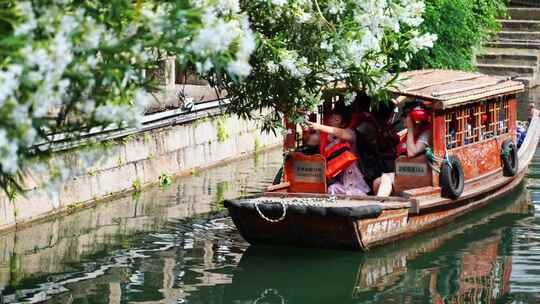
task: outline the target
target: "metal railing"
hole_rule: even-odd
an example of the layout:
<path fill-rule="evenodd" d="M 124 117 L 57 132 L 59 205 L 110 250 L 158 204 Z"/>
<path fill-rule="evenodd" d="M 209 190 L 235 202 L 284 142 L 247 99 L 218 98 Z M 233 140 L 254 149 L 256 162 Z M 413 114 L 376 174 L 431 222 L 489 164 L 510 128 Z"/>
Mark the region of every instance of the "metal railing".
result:
<path fill-rule="evenodd" d="M 188 110 L 182 109 L 173 109 L 147 115 L 143 118 L 142 126 L 137 128 L 120 128 L 114 125 L 104 129 L 97 127 L 92 129 L 78 140 L 75 141 L 67 139 L 70 138 L 64 134 L 56 134 L 50 137 L 48 142 L 41 142 L 32 147 L 36 149 L 59 151 L 75 148 L 87 144 L 90 140 L 94 140 L 98 142 L 122 138 L 127 136 L 145 132 L 155 129 L 187 123 L 206 117 L 222 114 L 225 112 L 225 107 L 231 102 L 227 99 L 196 103 L 193 108 Z"/>

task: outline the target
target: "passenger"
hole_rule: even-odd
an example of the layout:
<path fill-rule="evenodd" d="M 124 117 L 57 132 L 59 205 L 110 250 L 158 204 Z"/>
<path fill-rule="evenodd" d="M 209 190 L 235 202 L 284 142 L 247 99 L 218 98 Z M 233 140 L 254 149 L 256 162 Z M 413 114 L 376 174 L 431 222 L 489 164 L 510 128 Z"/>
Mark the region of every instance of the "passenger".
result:
<path fill-rule="evenodd" d="M 359 159 L 358 163 L 367 183 L 372 186 L 374 181 L 384 173 L 388 173 L 393 172 L 395 168 L 396 148 L 399 142 L 399 137 L 397 133 L 393 121 L 394 105 L 380 105 L 374 112 L 364 107 L 360 107 L 361 113 L 361 120 L 359 124 L 356 128 Z M 364 101 L 364 104 L 368 104 L 370 100 Z"/>
<path fill-rule="evenodd" d="M 425 152 L 426 148 L 429 147 L 432 137 L 428 111 L 423 105 L 418 105 L 407 115 L 406 120 L 407 133 L 405 142 L 401 144 L 400 143 L 401 149 L 398 146 L 398 153 L 406 154 L 407 157 L 415 157 Z M 389 196 L 392 192 L 395 177 L 395 173 L 385 173 L 374 181 L 374 192 L 379 196 Z M 405 148 L 404 150 L 401 145 L 405 144 Z"/>
<path fill-rule="evenodd" d="M 356 149 L 356 136 L 354 131 L 348 127 L 351 120 L 351 115 L 344 106 L 334 110 L 328 121 L 329 125 L 324 125 L 312 122 L 308 122 L 308 124 L 313 130 L 323 132 L 328 134 L 328 143 L 323 150 L 328 152 L 334 146 L 341 143 L 348 143 L 353 153 L 357 156 Z M 335 182 L 328 187 L 328 193 L 332 194 L 365 195 L 371 190 L 364 180 L 364 178 L 357 165 L 355 162 L 346 168 L 338 175 L 336 177 Z"/>
<path fill-rule="evenodd" d="M 307 155 L 314 155 L 319 153 L 320 147 L 319 149 L 320 141 L 320 133 L 313 130 L 309 130 L 304 132 L 307 134 L 305 135 L 304 144 L 303 146 L 298 148 L 298 151 L 303 153 Z"/>

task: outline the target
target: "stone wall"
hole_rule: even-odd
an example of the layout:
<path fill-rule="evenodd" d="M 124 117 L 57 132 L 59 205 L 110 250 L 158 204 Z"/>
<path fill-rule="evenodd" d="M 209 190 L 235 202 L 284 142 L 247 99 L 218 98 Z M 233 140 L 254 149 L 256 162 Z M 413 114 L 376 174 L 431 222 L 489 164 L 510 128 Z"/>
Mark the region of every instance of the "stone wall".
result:
<path fill-rule="evenodd" d="M 42 175 L 30 175 L 25 179 L 27 191 L 12 201 L 4 195 L 0 196 L 0 230 L 6 229 L 56 214 L 73 210 L 103 199 L 150 184 L 157 183 L 161 175 L 171 176 L 190 173 L 197 169 L 214 165 L 229 159 L 237 158 L 257 150 L 276 146 L 280 144 L 282 139 L 271 134 L 261 133 L 255 123 L 224 115 L 218 115 L 182 124 L 151 130 L 115 140 L 103 160 L 85 173 L 69 180 L 62 185 L 58 197 L 51 196 L 48 192 L 37 186 L 49 177 Z M 68 159 L 75 167 L 79 162 L 78 149 L 68 152 L 64 152 L 56 156 Z"/>

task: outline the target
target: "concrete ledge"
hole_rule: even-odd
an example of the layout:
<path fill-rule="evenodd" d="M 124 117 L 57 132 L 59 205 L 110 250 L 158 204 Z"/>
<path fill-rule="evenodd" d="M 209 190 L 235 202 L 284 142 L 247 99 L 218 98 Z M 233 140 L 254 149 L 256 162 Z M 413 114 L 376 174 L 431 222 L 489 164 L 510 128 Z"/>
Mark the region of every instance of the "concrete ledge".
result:
<path fill-rule="evenodd" d="M 0 195 L 0 230 L 7 229 L 67 211 L 75 207 L 82 207 L 123 192 L 131 191 L 135 188 L 157 183 L 160 175 L 164 174 L 172 176 L 188 174 L 198 169 L 214 165 L 227 160 L 237 158 L 264 148 L 274 147 L 282 143 L 282 139 L 271 134 L 261 133 L 254 122 L 246 121 L 223 115 L 218 115 L 183 124 L 155 129 L 120 139 L 114 141 L 109 154 L 97 165 L 90 169 L 83 175 L 77 176 L 63 184 L 57 197 L 50 197 L 46 191 L 37 186 L 49 177 L 43 175 L 29 174 L 25 180 L 26 192 L 11 202 L 4 194 Z M 80 156 L 77 149 L 63 153 L 58 153 L 56 157 L 60 158 L 74 166 L 78 165 Z"/>

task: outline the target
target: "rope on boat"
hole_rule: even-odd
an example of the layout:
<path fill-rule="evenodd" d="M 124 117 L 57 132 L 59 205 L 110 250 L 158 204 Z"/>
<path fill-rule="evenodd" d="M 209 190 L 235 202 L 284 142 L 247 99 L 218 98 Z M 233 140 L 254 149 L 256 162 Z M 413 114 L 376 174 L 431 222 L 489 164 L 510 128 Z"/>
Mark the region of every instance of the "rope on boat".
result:
<path fill-rule="evenodd" d="M 265 289 L 260 295 L 253 303 L 253 304 L 257 304 L 262 300 L 266 298 L 266 297 L 270 295 L 271 296 L 279 297 L 281 301 L 282 304 L 286 303 L 286 300 L 279 294 L 278 290 L 271 288 L 267 288 L 269 289 Z"/>
<path fill-rule="evenodd" d="M 438 174 L 440 174 L 440 170 L 436 165 L 445 161 L 446 161 L 446 159 L 437 157 L 434 153 L 432 149 L 429 147 L 427 147 L 426 150 L 426 156 L 428 161 L 428 165 L 430 166 L 432 170 Z"/>
<path fill-rule="evenodd" d="M 288 204 L 294 204 L 307 206 L 320 207 L 324 207 L 322 202 L 336 203 L 338 197 L 332 196 L 325 198 L 293 198 L 290 202 L 286 203 L 282 201 L 278 200 L 254 200 L 253 203 L 258 214 L 265 220 L 272 223 L 276 223 L 281 221 L 285 219 L 287 211 Z M 259 203 L 267 204 L 272 203 L 276 203 L 281 205 L 283 212 L 281 216 L 277 219 L 273 219 L 269 218 L 263 214 L 259 207 Z"/>
<path fill-rule="evenodd" d="M 258 205 L 259 204 L 256 200 L 254 203 L 254 205 L 256 210 L 261 217 L 262 218 L 267 221 L 272 223 L 276 223 L 281 221 L 285 219 L 286 215 L 287 208 L 285 203 L 278 201 L 277 201 L 282 207 L 283 211 L 282 215 L 277 219 L 273 219 L 269 218 L 263 214 Z"/>

